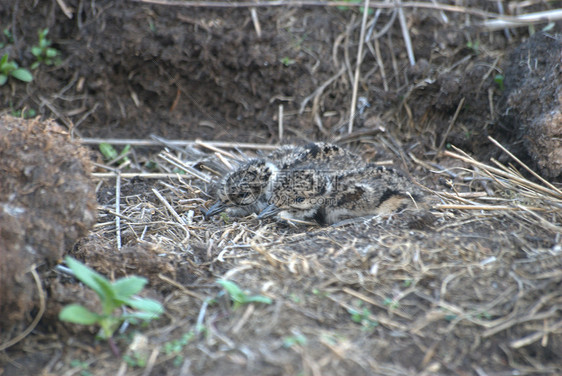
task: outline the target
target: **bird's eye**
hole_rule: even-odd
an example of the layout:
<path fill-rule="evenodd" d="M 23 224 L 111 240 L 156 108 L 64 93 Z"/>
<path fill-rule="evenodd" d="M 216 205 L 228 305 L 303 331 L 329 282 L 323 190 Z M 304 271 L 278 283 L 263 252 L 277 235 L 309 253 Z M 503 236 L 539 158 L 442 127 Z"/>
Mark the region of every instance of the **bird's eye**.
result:
<path fill-rule="evenodd" d="M 295 201 L 296 203 L 300 203 L 304 202 L 305 198 L 304 200 L 304 197 L 300 196 L 296 198 Z"/>

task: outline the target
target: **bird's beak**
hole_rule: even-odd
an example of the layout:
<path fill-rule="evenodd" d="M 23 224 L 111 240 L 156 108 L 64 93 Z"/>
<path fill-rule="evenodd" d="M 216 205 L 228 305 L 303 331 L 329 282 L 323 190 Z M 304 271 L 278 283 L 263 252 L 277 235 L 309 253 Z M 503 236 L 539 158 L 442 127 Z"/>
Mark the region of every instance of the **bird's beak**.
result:
<path fill-rule="evenodd" d="M 257 218 L 260 219 L 268 218 L 271 217 L 280 212 L 280 209 L 273 204 L 271 204 L 261 211 Z"/>
<path fill-rule="evenodd" d="M 227 207 L 227 205 L 223 203 L 223 202 L 219 200 L 209 208 L 205 214 L 205 219 L 207 219 L 211 217 L 224 211 Z"/>

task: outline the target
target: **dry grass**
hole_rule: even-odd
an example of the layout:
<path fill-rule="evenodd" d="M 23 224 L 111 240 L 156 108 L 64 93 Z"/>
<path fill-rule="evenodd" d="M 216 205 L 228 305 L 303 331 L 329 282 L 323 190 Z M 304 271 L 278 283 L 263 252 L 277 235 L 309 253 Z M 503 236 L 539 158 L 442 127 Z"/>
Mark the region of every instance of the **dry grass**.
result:
<path fill-rule="evenodd" d="M 441 162 L 455 160 L 456 168 L 425 171 L 451 180 L 449 189 L 427 189 L 434 198 L 433 219 L 416 226 L 417 216 L 406 213 L 387 218 L 371 218 L 336 227 L 301 226 L 293 227 L 273 222 L 260 222 L 256 218 L 204 220 L 200 208 L 210 206 L 210 185 L 193 173 L 159 180 L 141 179 L 134 187 L 123 178 L 121 197 L 121 238 L 129 252 L 144 251 L 120 266 L 116 262 L 118 250 L 102 257 L 86 256 L 99 269 L 118 274 L 135 273 L 147 276 L 167 307 L 167 316 L 141 335 L 145 348 L 136 351 L 151 361 L 148 367 L 134 372 L 122 362 L 120 374 L 142 374 L 149 368 L 158 375 L 175 363 L 179 370 L 211 375 L 228 370 L 228 374 L 372 374 L 389 375 L 450 374 L 463 369 L 480 374 L 494 374 L 494 370 L 516 369 L 523 374 L 546 374 L 559 372 L 562 322 L 558 307 L 561 303 L 562 259 L 560 245 L 562 196 L 557 188 L 527 179 L 511 167 L 494 167 L 472 159 L 460 150 L 446 152 Z M 254 294 L 262 294 L 274 300 L 272 305 L 250 303 L 235 310 L 215 281 L 220 278 L 231 280 Z M 105 243 L 105 250 L 117 248 L 114 204 L 103 204 L 94 238 Z M 205 162 L 215 167 L 223 163 L 224 155 L 192 158 L 189 154 L 177 154 L 174 159 L 193 167 Z M 166 352 L 166 343 L 189 332 L 190 340 L 179 352 Z M 161 153 L 159 162 L 162 172 L 173 170 L 169 153 Z M 99 188 L 116 186 L 105 177 Z M 86 244 L 81 249 L 87 253 L 96 247 Z M 433 161 L 418 161 L 428 167 Z"/>
<path fill-rule="evenodd" d="M 458 148 L 441 153 L 445 139 L 439 143 L 429 113 L 415 114 L 414 94 L 435 78 L 419 79 L 419 84 L 406 82 L 389 33 L 396 18 L 385 13 L 388 25 L 380 27 L 367 48 L 377 61 L 383 83 L 380 93 L 405 93 L 399 107 L 380 114 L 380 125 L 342 137 L 338 130 L 350 121 L 352 110 L 328 128 L 321 113 L 323 95 L 336 92 L 336 97 L 348 96 L 362 54 L 354 63 L 349 59 L 357 46 L 351 37 L 361 26 L 355 18 L 333 44 L 333 74 L 301 101 L 299 115 L 307 112 L 321 134 L 354 144 L 366 158 L 380 151 L 400 162 L 433 198 L 431 213 L 403 213 L 383 218 L 366 218 L 336 227 L 296 226 L 248 218 L 217 217 L 205 221 L 201 209 L 212 204 L 212 180 L 243 158 L 236 147 L 272 149 L 274 145 L 248 145 L 191 141 L 135 140 L 136 144 L 164 144 L 166 149 L 156 159 L 159 171 L 114 173 L 115 168 L 101 166 L 98 178 L 99 220 L 89 239 L 81 244 L 75 254 L 100 272 L 113 277 L 132 273 L 150 278 L 150 294 L 164 302 L 167 315 L 131 338 L 132 329 L 117 340 L 126 353 L 146 360 L 146 366 L 136 368 L 119 359 L 110 358 L 106 350 L 73 337 L 69 346 L 77 351 L 63 354 L 65 365 L 78 354 L 99 375 L 197 374 L 260 375 L 451 375 L 561 374 L 562 342 L 562 196 L 559 188 L 528 173 L 512 158 L 514 166 L 475 160 Z M 271 305 L 252 303 L 236 309 L 216 282 L 217 278 L 233 281 L 251 294 L 261 294 L 274 300 Z M 392 137 L 390 126 L 405 139 L 428 137 L 435 149 L 421 157 Z M 457 61 L 453 53 L 440 67 L 440 71 L 467 70 L 470 58 Z M 56 369 L 55 363 L 45 366 L 44 373 L 78 374 L 81 368 Z M 469 16 L 489 16 L 472 8 L 455 7 L 470 24 Z M 489 77 L 498 60 L 490 50 L 493 63 L 481 83 Z M 132 140 L 88 140 L 91 144 L 106 141 L 127 144 Z M 494 117 L 494 97 L 489 98 L 490 118 Z M 446 134 L 456 126 L 456 114 L 450 121 Z M 459 113 L 465 102 L 464 98 L 455 105 Z M 366 81 L 372 70 L 354 81 Z M 131 156 L 133 169 L 142 164 Z M 362 25 L 363 32 L 377 23 Z M 381 44 L 388 55 L 381 58 Z"/>

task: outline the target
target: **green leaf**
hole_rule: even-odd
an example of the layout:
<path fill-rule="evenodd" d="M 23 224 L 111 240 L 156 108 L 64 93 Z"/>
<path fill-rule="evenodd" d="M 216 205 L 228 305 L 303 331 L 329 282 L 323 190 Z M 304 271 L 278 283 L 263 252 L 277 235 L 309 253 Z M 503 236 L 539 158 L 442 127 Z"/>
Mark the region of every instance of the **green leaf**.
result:
<path fill-rule="evenodd" d="M 77 279 L 78 279 L 97 293 L 101 298 L 104 294 L 104 291 L 100 285 L 99 280 L 107 279 L 100 274 L 78 261 L 68 256 L 64 259 L 69 268 L 74 272 Z"/>
<path fill-rule="evenodd" d="M 42 53 L 42 49 L 41 48 L 37 46 L 33 46 L 31 49 L 31 53 L 35 56 L 37 57 L 41 56 Z"/>
<path fill-rule="evenodd" d="M 130 277 L 122 278 L 116 281 L 112 284 L 115 294 L 121 298 L 125 298 L 129 297 L 138 293 L 143 289 L 147 282 L 147 278 L 136 276 L 132 276 Z"/>
<path fill-rule="evenodd" d="M 130 151 L 131 147 L 130 143 L 129 145 L 128 143 L 123 149 L 119 155 L 122 156 L 126 154 Z"/>
<path fill-rule="evenodd" d="M 216 282 L 220 285 L 226 290 L 231 299 L 237 302 L 241 302 L 242 303 L 244 298 L 246 294 L 244 292 L 238 285 L 233 282 L 226 280 L 221 279 Z"/>
<path fill-rule="evenodd" d="M 290 336 L 283 338 L 283 345 L 285 348 L 289 348 L 296 344 L 303 345 L 307 344 L 307 339 L 304 335 L 300 334 L 296 334 L 298 335 Z"/>
<path fill-rule="evenodd" d="M 266 304 L 270 304 L 273 302 L 270 298 L 260 295 L 250 296 L 237 285 L 233 282 L 221 279 L 216 282 L 219 284 L 225 289 L 231 298 L 235 302 L 235 306 L 241 304 L 253 302 L 265 303 Z"/>
<path fill-rule="evenodd" d="M 498 86 L 501 91 L 505 90 L 504 89 L 504 75 L 500 74 L 498 74 L 494 76 L 494 81 Z"/>
<path fill-rule="evenodd" d="M 18 68 L 20 69 L 15 69 L 11 74 L 13 77 L 21 81 L 26 82 L 30 82 L 34 79 L 32 75 L 27 69 L 23 68 Z"/>
<path fill-rule="evenodd" d="M 164 312 L 164 308 L 163 308 L 162 304 L 157 301 L 152 299 L 135 297 L 128 300 L 126 304 L 132 308 L 152 314 L 160 315 Z"/>
<path fill-rule="evenodd" d="M 3 66 L 8 60 L 9 56 L 6 52 L 6 54 L 4 54 L 0 60 L 0 67 L 4 67 Z"/>
<path fill-rule="evenodd" d="M 100 299 L 102 300 L 103 310 L 105 314 L 111 314 L 115 308 L 116 308 L 121 304 L 115 302 L 116 294 L 110 281 L 106 278 L 100 275 L 93 275 L 93 279 L 98 285 L 102 292 L 100 295 Z"/>
<path fill-rule="evenodd" d="M 261 295 L 255 295 L 251 296 L 246 296 L 243 303 L 257 302 L 259 303 L 270 304 L 272 303 L 272 299 L 268 297 Z"/>
<path fill-rule="evenodd" d="M 102 154 L 107 160 L 111 160 L 116 158 L 118 157 L 118 153 L 112 145 L 108 143 L 100 143 L 99 145 L 99 149 Z"/>
<path fill-rule="evenodd" d="M 41 62 L 37 61 L 33 63 L 32 64 L 30 68 L 33 70 L 37 69 L 39 67 L 40 63 Z"/>
<path fill-rule="evenodd" d="M 2 67 L 2 71 L 5 73 L 10 73 L 18 68 L 18 64 L 12 61 L 7 61 Z"/>
<path fill-rule="evenodd" d="M 39 44 L 41 46 L 49 45 L 50 43 L 46 38 L 47 35 L 49 30 L 50 29 L 47 28 L 38 30 Z"/>
<path fill-rule="evenodd" d="M 46 52 L 45 53 L 46 57 L 51 58 L 53 58 L 57 56 L 59 52 L 54 48 L 47 48 Z"/>
<path fill-rule="evenodd" d="M 63 308 L 59 314 L 59 320 L 64 321 L 85 325 L 91 325 L 100 322 L 101 316 L 95 313 L 80 305 L 76 304 L 72 304 Z"/>
<path fill-rule="evenodd" d="M 0 74 L 0 86 L 2 86 L 7 82 L 8 76 L 4 74 Z"/>
<path fill-rule="evenodd" d="M 127 320 L 132 321 L 137 320 L 146 321 L 150 321 L 159 317 L 159 315 L 155 313 L 151 312 L 145 312 L 137 311 L 139 312 L 134 312 L 126 314 L 125 313 L 122 317 Z"/>

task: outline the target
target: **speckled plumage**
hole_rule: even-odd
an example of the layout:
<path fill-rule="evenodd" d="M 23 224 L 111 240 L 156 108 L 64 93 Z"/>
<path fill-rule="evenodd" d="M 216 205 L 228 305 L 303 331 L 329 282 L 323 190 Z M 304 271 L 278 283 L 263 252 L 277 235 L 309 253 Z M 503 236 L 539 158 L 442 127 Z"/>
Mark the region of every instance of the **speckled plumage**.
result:
<path fill-rule="evenodd" d="M 282 175 L 297 168 L 321 171 L 327 174 L 354 169 L 365 164 L 360 157 L 336 145 L 325 143 L 311 143 L 297 148 L 283 147 L 273 152 L 264 158 L 257 158 L 250 160 L 224 176 L 218 184 L 217 195 L 218 200 L 206 213 L 207 217 L 226 211 L 229 216 L 244 216 L 254 213 L 259 214 L 268 204 L 268 200 L 271 196 L 272 182 L 277 180 L 277 175 Z"/>
<path fill-rule="evenodd" d="M 284 176 L 279 176 L 275 181 L 271 190 L 270 205 L 260 213 L 260 217 L 265 217 L 277 214 L 279 218 L 302 220 L 308 221 L 313 220 L 323 224 L 332 224 L 346 219 L 369 215 L 392 214 L 411 207 L 415 208 L 418 202 L 423 202 L 423 192 L 398 170 L 370 164 L 358 169 L 327 174 L 313 170 L 302 170 L 296 169 Z"/>

